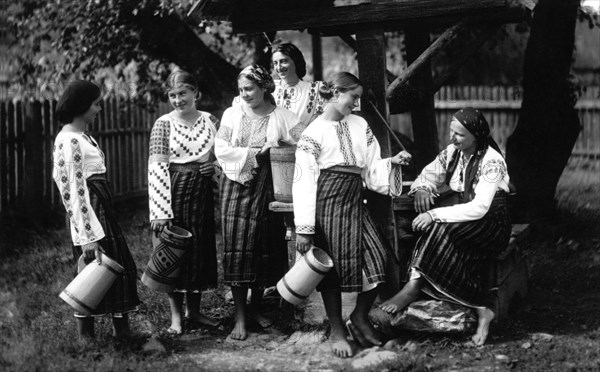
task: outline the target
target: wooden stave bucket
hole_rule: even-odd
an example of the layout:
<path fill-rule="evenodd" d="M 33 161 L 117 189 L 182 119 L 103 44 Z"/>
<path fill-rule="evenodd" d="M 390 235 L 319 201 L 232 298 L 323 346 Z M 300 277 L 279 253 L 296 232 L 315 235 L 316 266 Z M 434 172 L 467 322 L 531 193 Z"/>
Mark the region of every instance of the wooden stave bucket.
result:
<path fill-rule="evenodd" d="M 294 180 L 295 162 L 295 156 L 296 146 L 281 146 L 271 148 L 269 152 L 273 180 L 274 196 L 275 200 L 280 202 L 291 203 L 292 201 L 292 185 Z"/>
<path fill-rule="evenodd" d="M 333 266 L 333 261 L 323 249 L 313 246 L 308 252 L 298 259 L 294 265 L 279 281 L 276 287 L 282 298 L 294 305 L 298 305 L 308 298 L 327 273 Z"/>
<path fill-rule="evenodd" d="M 156 237 L 154 233 L 152 234 L 153 252 L 144 271 L 141 280 L 142 283 L 151 289 L 161 292 L 169 293 L 176 289 L 176 284 L 180 274 L 182 260 L 191 242 L 192 233 L 182 228 L 174 226 L 164 228 L 159 237 Z M 162 260 L 165 264 L 161 263 Z"/>
<path fill-rule="evenodd" d="M 80 256 L 78 265 L 79 267 L 79 273 L 60 294 L 59 297 L 80 313 L 90 316 L 104 297 L 119 275 L 122 275 L 125 270 L 122 266 L 101 252 L 101 265 L 95 260 L 86 265 L 84 262 L 84 255 Z"/>

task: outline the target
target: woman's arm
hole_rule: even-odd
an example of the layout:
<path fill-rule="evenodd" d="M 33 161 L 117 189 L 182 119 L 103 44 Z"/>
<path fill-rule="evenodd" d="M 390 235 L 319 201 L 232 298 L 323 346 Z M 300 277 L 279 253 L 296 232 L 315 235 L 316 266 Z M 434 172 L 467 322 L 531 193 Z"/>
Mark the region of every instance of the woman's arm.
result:
<path fill-rule="evenodd" d="M 77 138 L 70 136 L 56 144 L 54 155 L 54 177 L 61 195 L 62 201 L 68 215 L 71 227 L 71 234 L 74 245 L 83 246 L 101 240 L 106 235 L 91 205 L 90 200 L 89 192 L 86 181 L 87 176 L 84 163 L 85 155 L 85 143 Z"/>
<path fill-rule="evenodd" d="M 366 186 L 371 190 L 386 195 L 396 197 L 400 195 L 402 191 L 402 172 L 400 164 L 400 159 L 406 155 L 398 154 L 392 158 L 382 159 L 380 146 L 370 127 L 367 124 L 365 133 L 366 139 L 367 151 L 366 160 L 366 169 L 362 171 Z"/>
<path fill-rule="evenodd" d="M 148 177 L 148 186 L 150 217 L 152 231 L 158 232 L 174 217 L 171 204 L 171 187 L 169 170 L 170 142 L 170 125 L 169 121 L 160 119 L 155 122 L 151 132 L 149 146 Z"/>
<path fill-rule="evenodd" d="M 228 108 L 224 113 L 221 120 L 221 124 L 215 139 L 215 154 L 223 173 L 230 179 L 240 183 L 244 183 L 252 179 L 251 169 L 258 167 L 258 163 L 256 160 L 256 155 L 262 149 L 243 147 L 239 147 L 239 141 L 234 136 L 234 129 L 236 124 L 235 120 L 241 120 L 241 115 L 235 115 L 233 108 Z"/>

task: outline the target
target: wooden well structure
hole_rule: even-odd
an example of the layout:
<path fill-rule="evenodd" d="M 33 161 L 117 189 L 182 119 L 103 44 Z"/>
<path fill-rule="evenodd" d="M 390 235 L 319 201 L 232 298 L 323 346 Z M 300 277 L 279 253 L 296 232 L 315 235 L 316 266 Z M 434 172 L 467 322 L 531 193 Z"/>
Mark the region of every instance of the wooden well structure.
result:
<path fill-rule="evenodd" d="M 505 23 L 519 22 L 529 18 L 537 0 L 198 0 L 188 15 L 197 21 L 210 20 L 231 22 L 234 33 L 251 34 L 284 30 L 306 30 L 312 35 L 316 74 L 321 64 L 320 36 L 339 36 L 357 52 L 359 78 L 366 84 L 361 106 L 363 115 L 369 123 L 382 148 L 382 157 L 391 156 L 390 134 L 387 122 L 390 114 L 410 112 L 413 125 L 415 166 L 420 169 L 431 161 L 439 151 L 434 109 L 434 94 L 493 33 Z M 385 32 L 404 30 L 409 66 L 397 77 L 386 69 Z M 368 204 L 377 222 L 382 226 L 391 245 L 398 252 L 392 199 L 372 192 Z M 431 58 L 443 52 L 451 63 L 436 68 L 437 74 L 432 75 Z M 394 267 L 388 273 L 389 290 L 395 292 L 400 286 L 400 275 L 393 275 Z M 435 31 L 441 35 L 432 41 L 431 34 Z"/>

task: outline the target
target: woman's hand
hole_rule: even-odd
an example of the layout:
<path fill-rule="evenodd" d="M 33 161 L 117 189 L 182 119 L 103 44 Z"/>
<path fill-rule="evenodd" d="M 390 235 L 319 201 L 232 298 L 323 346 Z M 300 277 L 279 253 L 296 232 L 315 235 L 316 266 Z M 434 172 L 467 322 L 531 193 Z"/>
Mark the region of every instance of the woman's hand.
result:
<path fill-rule="evenodd" d="M 204 176 L 212 176 L 215 172 L 215 167 L 213 163 L 211 162 L 207 162 L 202 164 L 201 164 L 199 172 Z"/>
<path fill-rule="evenodd" d="M 296 248 L 299 253 L 304 254 L 312 247 L 313 235 L 309 234 L 297 234 L 296 237 Z"/>
<path fill-rule="evenodd" d="M 84 261 L 86 262 L 90 262 L 94 259 L 96 259 L 97 263 L 101 264 L 102 260 L 101 259 L 101 254 L 102 250 L 101 245 L 97 242 L 92 242 L 82 246 L 82 250 L 84 257 Z"/>
<path fill-rule="evenodd" d="M 413 220 L 412 225 L 413 230 L 417 232 L 421 232 L 423 231 L 433 223 L 433 219 L 429 213 L 421 213 Z"/>
<path fill-rule="evenodd" d="M 151 230 L 155 233 L 156 237 L 163 230 L 165 226 L 171 227 L 172 223 L 171 219 L 158 219 L 156 220 L 152 220 L 151 223 Z"/>
<path fill-rule="evenodd" d="M 397 154 L 391 158 L 391 162 L 394 164 L 401 165 L 408 165 L 412 158 L 412 155 L 406 151 L 402 151 Z"/>
<path fill-rule="evenodd" d="M 429 190 L 424 189 L 420 189 L 415 192 L 414 197 L 414 203 L 415 211 L 420 212 L 418 213 L 423 213 L 431 209 L 435 202 L 433 195 Z"/>

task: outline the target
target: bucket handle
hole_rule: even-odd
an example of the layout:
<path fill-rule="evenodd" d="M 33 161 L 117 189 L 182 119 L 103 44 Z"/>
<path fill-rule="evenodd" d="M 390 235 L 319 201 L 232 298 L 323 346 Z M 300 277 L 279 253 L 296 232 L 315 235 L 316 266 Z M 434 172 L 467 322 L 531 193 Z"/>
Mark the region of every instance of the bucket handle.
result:
<path fill-rule="evenodd" d="M 82 253 L 78 260 L 78 269 L 77 271 L 78 273 L 82 271 L 82 270 L 89 264 L 85 262 L 85 254 Z M 105 254 L 105 251 L 101 248 L 99 248 L 99 251 L 101 255 Z M 92 260 L 95 261 L 96 261 L 96 259 Z M 93 261 L 88 262 L 90 263 Z"/>

